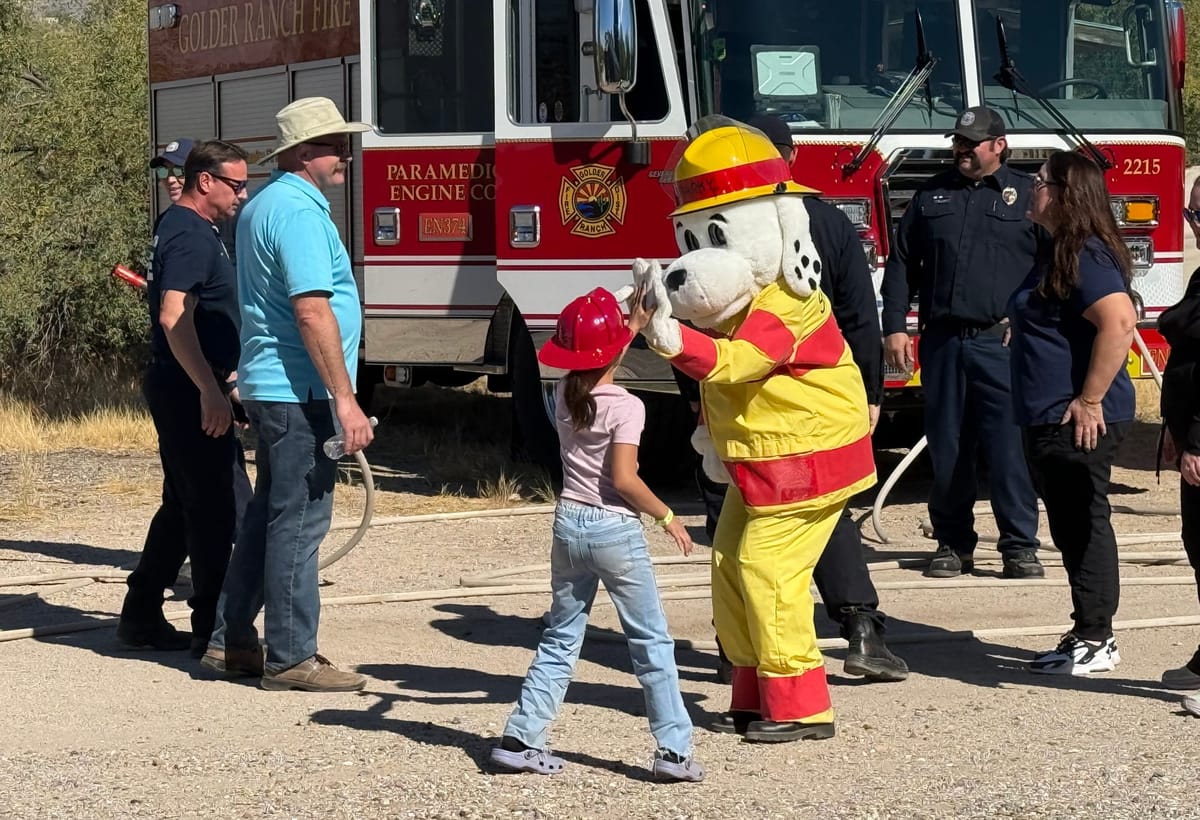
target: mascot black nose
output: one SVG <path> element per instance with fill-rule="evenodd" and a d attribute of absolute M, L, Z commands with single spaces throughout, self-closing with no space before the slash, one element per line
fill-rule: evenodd
<path fill-rule="evenodd" d="M 665 282 L 666 286 L 669 291 L 677 291 L 686 281 L 688 274 L 687 269 L 679 268 L 669 273 L 666 278 Z"/>

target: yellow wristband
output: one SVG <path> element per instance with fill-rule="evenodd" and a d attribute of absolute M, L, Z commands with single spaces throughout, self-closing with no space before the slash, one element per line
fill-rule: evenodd
<path fill-rule="evenodd" d="M 673 511 L 669 508 L 666 514 L 662 519 L 655 519 L 655 523 L 659 526 L 664 528 L 671 524 L 675 516 Z"/>

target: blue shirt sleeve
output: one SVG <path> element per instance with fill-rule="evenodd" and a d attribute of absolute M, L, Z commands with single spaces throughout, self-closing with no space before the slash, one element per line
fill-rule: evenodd
<path fill-rule="evenodd" d="M 332 296 L 334 292 L 333 271 L 335 262 L 331 257 L 329 231 L 334 230 L 332 222 L 321 214 L 307 209 L 291 213 L 281 227 L 278 254 L 289 298 L 306 293 L 324 293 Z"/>
<path fill-rule="evenodd" d="M 1084 312 L 1101 299 L 1115 293 L 1124 293 L 1128 290 L 1116 259 L 1105 247 L 1096 243 L 1088 242 L 1081 251 L 1079 261 L 1079 279 L 1078 289 L 1081 308 Z"/>

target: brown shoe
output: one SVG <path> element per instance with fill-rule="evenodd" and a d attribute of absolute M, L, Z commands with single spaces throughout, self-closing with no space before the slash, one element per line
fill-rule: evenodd
<path fill-rule="evenodd" d="M 263 655 L 263 650 L 261 646 L 257 650 L 251 649 L 225 648 L 227 649 L 209 648 L 200 660 L 201 666 L 207 669 L 218 673 L 222 676 L 230 679 L 244 677 L 260 677 L 264 674 Z"/>
<path fill-rule="evenodd" d="M 259 685 L 264 689 L 279 691 L 293 689 L 316 692 L 342 692 L 357 691 L 364 688 L 366 681 L 365 676 L 339 670 L 321 655 L 317 654 L 304 661 L 278 673 L 264 672 Z"/>

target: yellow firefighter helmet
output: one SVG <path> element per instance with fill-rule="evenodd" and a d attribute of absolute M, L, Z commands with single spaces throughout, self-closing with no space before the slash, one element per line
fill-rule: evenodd
<path fill-rule="evenodd" d="M 698 123 L 689 134 L 691 138 L 674 169 L 674 184 L 676 207 L 671 216 L 693 212 L 758 197 L 780 194 L 813 194 L 819 192 L 794 182 L 789 165 L 780 155 L 778 150 L 763 133 L 742 123 L 723 117 L 712 117 Z"/>

